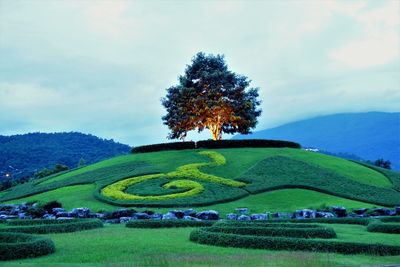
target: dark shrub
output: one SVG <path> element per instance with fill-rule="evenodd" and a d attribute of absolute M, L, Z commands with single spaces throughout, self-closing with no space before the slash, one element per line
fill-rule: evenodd
<path fill-rule="evenodd" d="M 126 227 L 131 228 L 162 228 L 183 227 L 201 227 L 210 226 L 214 224 L 214 222 L 210 221 L 202 221 L 180 220 L 132 220 L 128 222 L 127 221 Z"/>
<path fill-rule="evenodd" d="M 197 148 L 208 148 L 212 149 L 217 148 L 232 148 L 253 147 L 259 147 L 280 148 L 284 147 L 293 148 L 301 148 L 300 144 L 294 142 L 277 140 L 255 139 L 246 139 L 244 140 L 219 140 L 215 141 L 211 140 L 198 141 L 196 144 Z"/>
<path fill-rule="evenodd" d="M 191 142 L 180 142 L 164 143 L 149 145 L 134 147 L 132 148 L 131 152 L 134 153 L 141 153 L 152 152 L 170 150 L 176 150 L 191 149 L 195 149 L 195 142 L 189 141 Z"/>
<path fill-rule="evenodd" d="M 0 260 L 7 260 L 24 258 L 35 257 L 52 253 L 56 250 L 53 242 L 49 239 L 26 234 L 16 233 L 0 233 Z"/>
<path fill-rule="evenodd" d="M 48 213 L 52 213 L 53 208 L 61 208 L 62 206 L 62 204 L 57 201 L 51 201 L 47 203 L 42 206 L 44 210 L 48 212 Z"/>

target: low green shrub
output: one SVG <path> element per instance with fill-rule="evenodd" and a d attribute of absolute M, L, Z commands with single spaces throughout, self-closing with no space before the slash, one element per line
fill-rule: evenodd
<path fill-rule="evenodd" d="M 200 221 L 180 220 L 132 220 L 126 223 L 126 227 L 131 228 L 163 228 L 184 227 L 205 227 L 213 225 L 216 222 L 212 221 Z"/>
<path fill-rule="evenodd" d="M 341 217 L 337 217 L 333 218 L 317 218 L 299 219 L 279 220 L 275 220 L 275 223 L 276 222 L 280 222 L 301 223 L 318 223 L 337 224 L 353 224 L 364 225 L 364 226 L 368 225 L 371 221 L 371 219 L 367 218 L 361 218 Z M 274 222 L 274 221 L 272 221 L 270 222 Z"/>
<path fill-rule="evenodd" d="M 254 147 L 258 147 L 281 148 L 285 147 L 292 148 L 301 148 L 300 144 L 294 142 L 277 140 L 255 139 L 246 139 L 244 140 L 216 140 L 218 141 L 210 140 L 198 141 L 196 144 L 197 148 L 207 148 L 211 149 L 220 148 L 233 148 Z"/>
<path fill-rule="evenodd" d="M 52 253 L 56 250 L 53 242 L 47 238 L 39 237 L 27 234 L 15 233 L 0 233 L 0 260 L 4 260 L 19 259 L 24 258 L 35 257 Z"/>
<path fill-rule="evenodd" d="M 188 142 L 178 142 L 164 143 L 148 145 L 143 146 L 133 147 L 131 151 L 133 153 L 143 153 L 160 151 L 171 150 L 172 150 L 195 149 L 196 147 L 195 142 L 190 141 Z"/>
<path fill-rule="evenodd" d="M 259 249 L 280 250 L 297 250 L 308 251 L 329 252 L 347 254 L 362 254 L 385 255 L 400 255 L 400 246 L 396 246 L 379 244 L 367 244 L 351 242 L 344 242 L 321 240 L 316 240 L 300 238 L 275 237 L 229 234 L 217 232 L 212 232 L 205 228 L 200 228 L 192 231 L 190 235 L 190 240 L 202 244 L 212 245 L 226 247 L 251 248 Z"/>
<path fill-rule="evenodd" d="M 367 230 L 370 232 L 377 232 L 395 234 L 400 234 L 400 224 L 379 223 L 370 223 L 372 224 L 368 225 Z"/>
<path fill-rule="evenodd" d="M 97 219 L 91 219 L 85 220 L 81 220 L 65 221 L 63 223 L 47 224 L 37 224 L 31 225 L 13 226 L 0 228 L 0 232 L 18 232 L 36 234 L 61 233 L 72 232 L 86 230 L 103 227 L 103 223 Z"/>
<path fill-rule="evenodd" d="M 231 234 L 243 235 L 266 236 L 276 236 L 296 238 L 336 238 L 336 232 L 331 228 L 321 227 L 307 228 L 291 227 L 294 226 L 299 226 L 297 225 L 289 225 L 286 227 L 272 227 L 274 226 L 266 227 L 256 227 L 252 226 L 242 227 L 227 227 L 213 226 L 207 229 L 207 231 Z"/>
<path fill-rule="evenodd" d="M 14 226 L 33 225 L 52 224 L 58 224 L 73 223 L 78 221 L 82 221 L 82 219 L 62 219 L 58 220 L 46 219 L 15 219 L 13 220 L 8 220 L 6 223 L 9 225 Z"/>
<path fill-rule="evenodd" d="M 400 216 L 394 216 L 392 217 L 385 217 L 379 218 L 380 221 L 385 222 L 400 222 Z"/>

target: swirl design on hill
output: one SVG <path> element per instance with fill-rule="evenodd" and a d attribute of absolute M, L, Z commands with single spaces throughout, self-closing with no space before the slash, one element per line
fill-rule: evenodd
<path fill-rule="evenodd" d="M 225 158 L 220 154 L 213 151 L 202 151 L 198 153 L 209 158 L 213 161 L 210 162 L 187 164 L 179 167 L 174 171 L 168 173 L 152 174 L 128 178 L 106 186 L 101 191 L 101 195 L 118 200 L 164 200 L 188 197 L 198 195 L 204 191 L 204 187 L 198 180 L 202 181 L 219 184 L 232 187 L 242 187 L 246 185 L 245 183 L 205 173 L 200 171 L 200 167 L 211 166 L 218 166 L 226 164 Z M 162 178 L 173 180 L 163 185 L 163 188 L 168 189 L 184 189 L 183 192 L 151 196 L 145 195 L 131 194 L 126 191 L 128 187 L 147 181 Z"/>

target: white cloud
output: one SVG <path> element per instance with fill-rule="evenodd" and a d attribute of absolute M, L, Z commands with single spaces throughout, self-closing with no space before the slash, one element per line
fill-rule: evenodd
<path fill-rule="evenodd" d="M 361 36 L 354 38 L 343 45 L 335 49 L 331 52 L 330 57 L 340 66 L 355 68 L 367 68 L 373 66 L 386 64 L 400 59 L 400 1 L 386 1 L 382 7 L 373 10 L 359 8 L 345 14 L 351 15 L 361 30 Z"/>

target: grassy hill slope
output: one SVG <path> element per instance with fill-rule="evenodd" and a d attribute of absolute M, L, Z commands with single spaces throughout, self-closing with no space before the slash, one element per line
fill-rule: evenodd
<path fill-rule="evenodd" d="M 86 206 L 94 210 L 111 210 L 119 206 L 148 207 L 167 209 L 171 207 L 198 206 L 217 209 L 224 213 L 232 211 L 235 207 L 248 206 L 254 212 L 277 211 L 288 211 L 299 208 L 316 207 L 320 205 L 342 205 L 348 207 L 392 206 L 400 204 L 400 177 L 399 173 L 366 166 L 339 158 L 297 149 L 281 148 L 238 148 L 234 149 L 168 151 L 120 156 L 64 173 L 55 175 L 17 186 L 0 194 L 0 203 L 15 203 L 29 201 L 45 201 L 58 200 L 67 208 Z"/>

